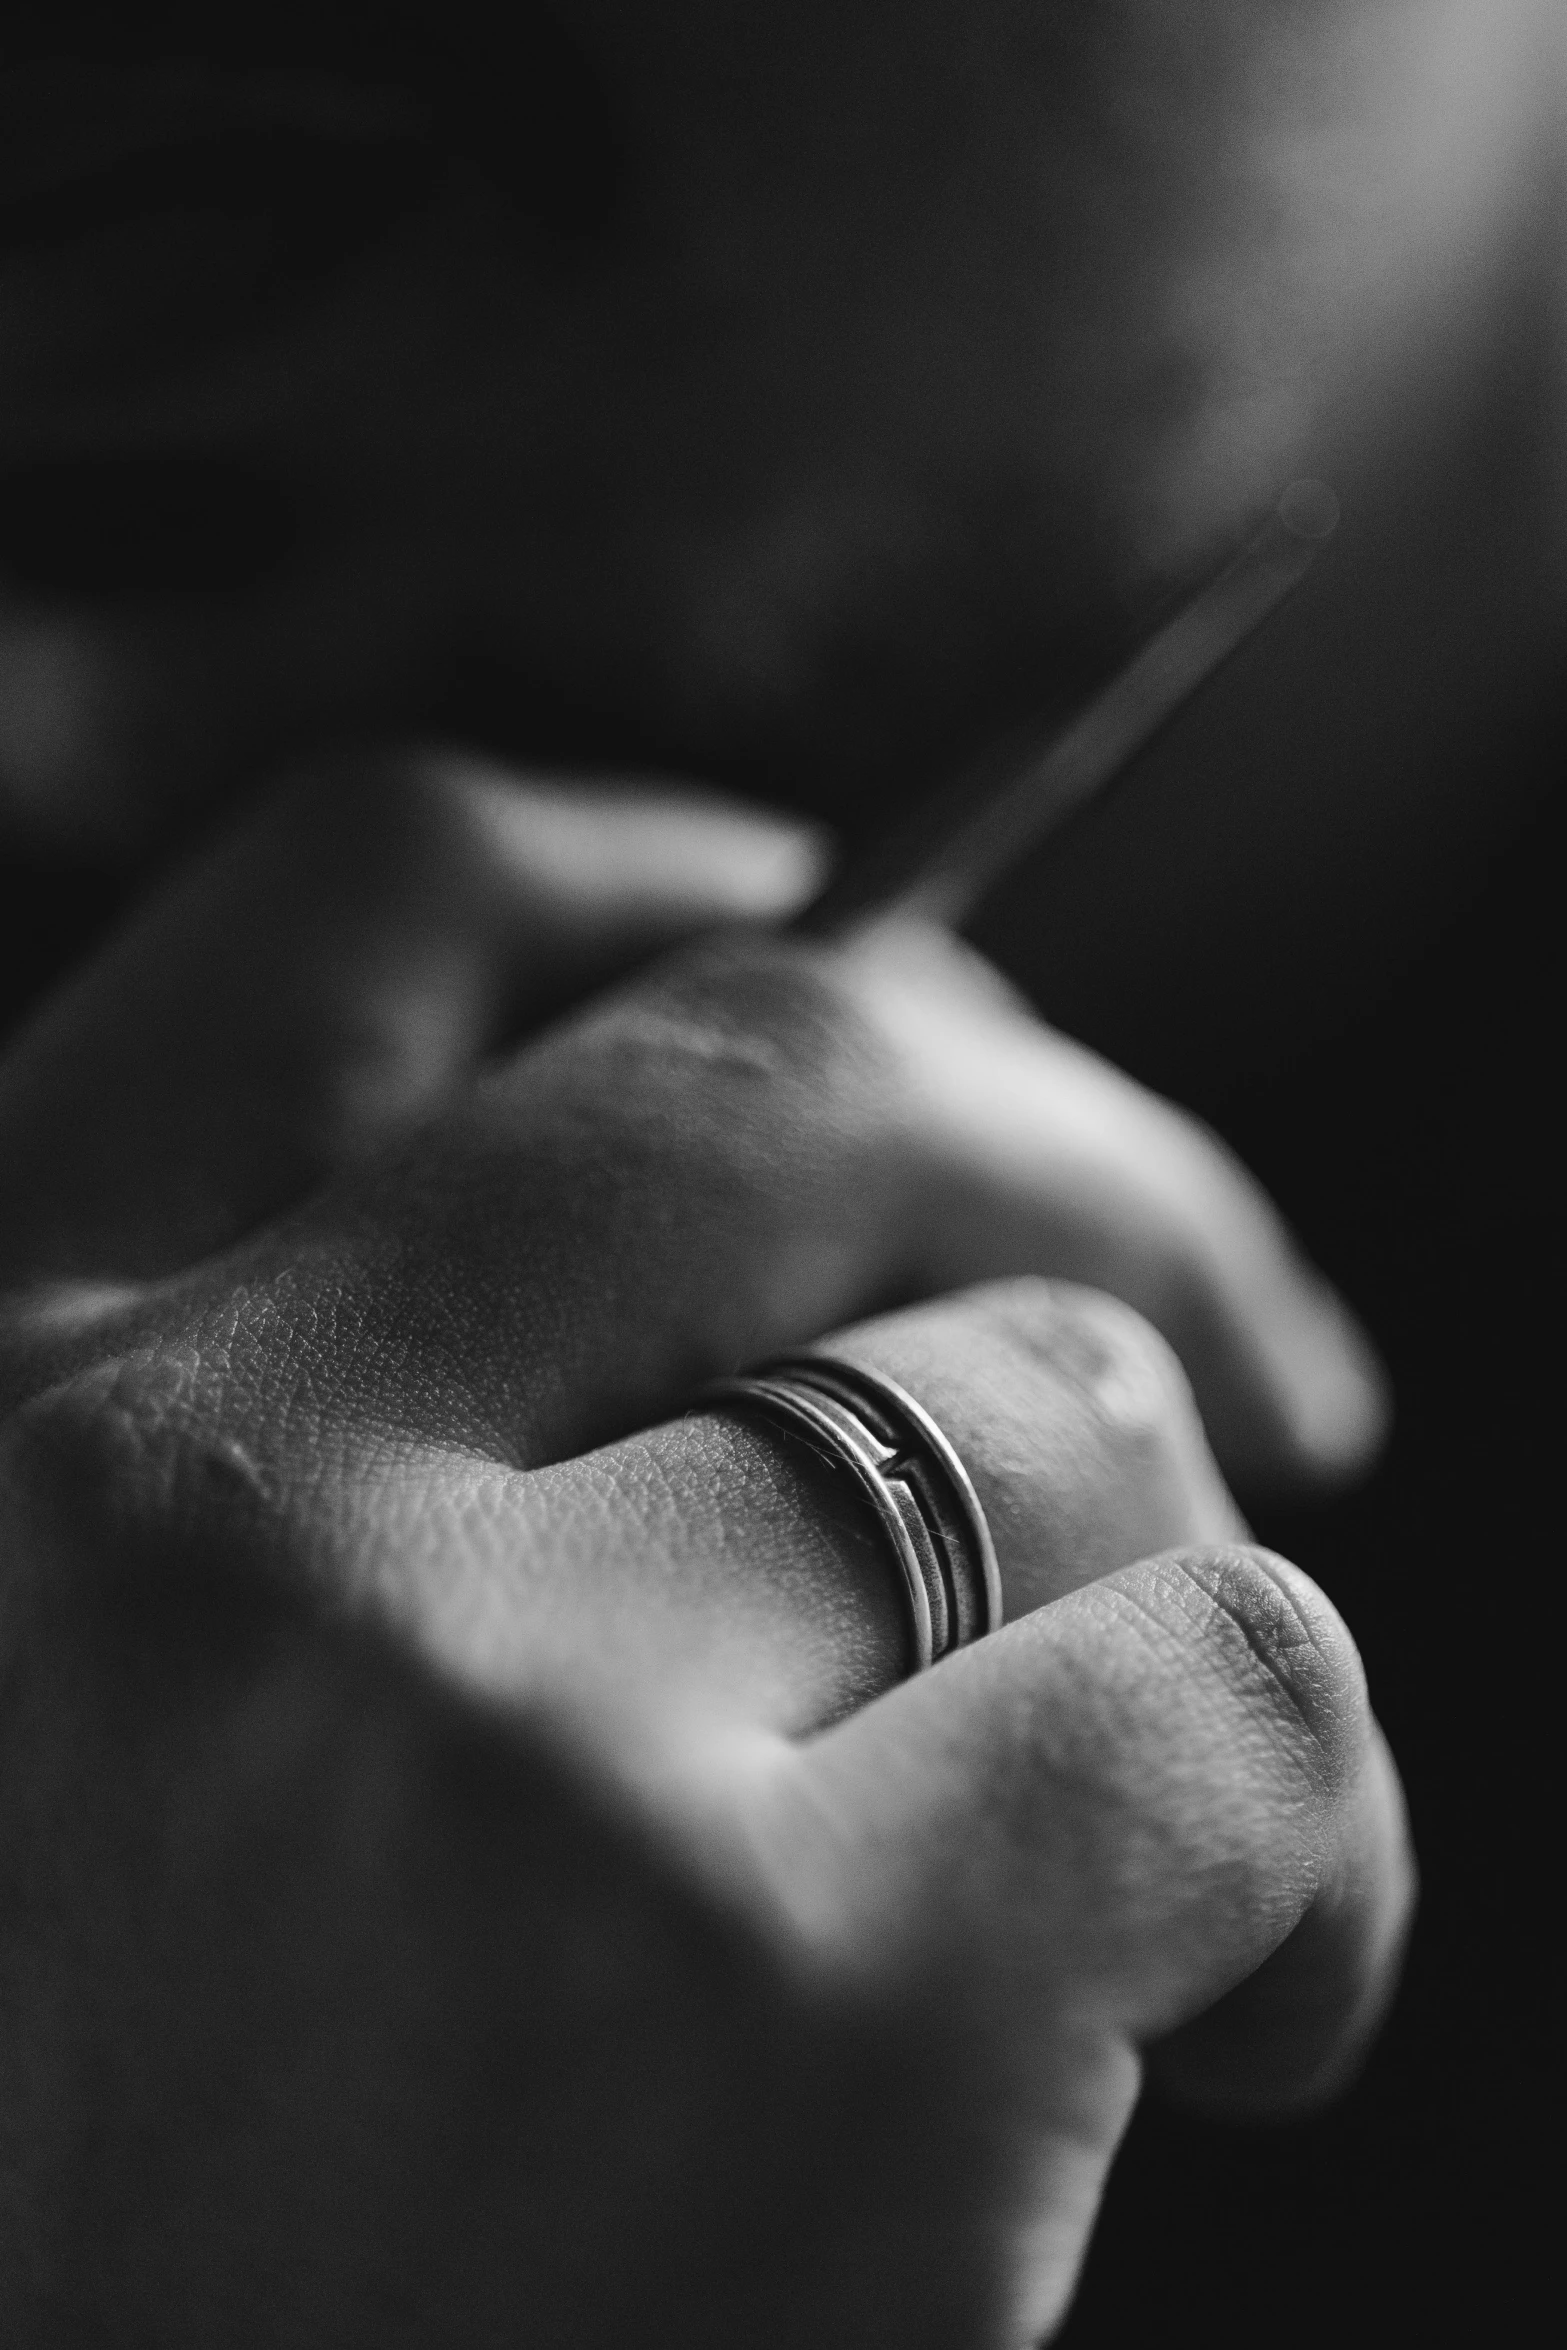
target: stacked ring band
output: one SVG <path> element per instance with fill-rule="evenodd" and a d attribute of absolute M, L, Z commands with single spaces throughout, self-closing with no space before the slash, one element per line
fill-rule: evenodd
<path fill-rule="evenodd" d="M 910 1621 L 915 1672 L 1000 1626 L 1004 1607 L 995 1550 L 980 1501 L 957 1453 L 935 1421 L 905 1389 L 885 1375 L 824 1354 L 801 1353 L 776 1359 L 748 1375 L 717 1381 L 705 1391 L 704 1400 L 753 1408 L 811 1442 L 851 1473 L 889 1540 L 900 1568 Z"/>

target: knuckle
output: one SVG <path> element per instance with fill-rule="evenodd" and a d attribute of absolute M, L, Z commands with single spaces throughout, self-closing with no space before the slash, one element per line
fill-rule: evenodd
<path fill-rule="evenodd" d="M 152 1654 L 202 1670 L 245 1664 L 270 1653 L 281 1625 L 300 1617 L 304 1588 L 278 1543 L 258 1470 L 240 1443 L 203 1423 L 187 1380 L 174 1365 L 119 1361 L 102 1364 L 34 1398 L 11 1418 L 0 1450 L 0 1479 L 14 1558 L 28 1563 L 32 1583 L 47 1586 L 49 1610 L 129 1665 Z"/>
<path fill-rule="evenodd" d="M 74 1545 L 123 1550 L 149 1533 L 191 1532 L 236 1517 L 236 1507 L 254 1506 L 263 1499 L 261 1473 L 239 1440 L 205 1423 L 191 1374 L 172 1360 L 145 1363 L 120 1360 L 101 1363 L 33 1397 L 15 1413 L 5 1434 L 8 1483 L 76 1537 Z"/>
<path fill-rule="evenodd" d="M 1171 1346 L 1141 1314 L 1115 1297 L 1071 1283 L 1034 1278 L 990 1286 L 974 1294 L 977 1311 L 992 1340 L 1074 1393 L 1082 1403 L 1113 1463 L 1125 1475 L 1162 1469 L 1186 1458 L 1202 1436 L 1190 1384 Z"/>
<path fill-rule="evenodd" d="M 1013 1613 L 1186 1542 L 1228 1538 L 1241 1526 L 1209 1453 L 1182 1374 L 1165 1344 L 1141 1319 L 1109 1298 L 1027 1277 L 978 1287 L 840 1334 L 839 1339 L 902 1382 L 929 1407 L 957 1444 L 985 1504 Z"/>
<path fill-rule="evenodd" d="M 625 1059 L 659 1083 L 674 1079 L 701 1091 L 777 1092 L 793 1101 L 807 1094 L 829 1114 L 834 1103 L 873 1104 L 886 1095 L 893 1077 L 893 1056 L 863 1007 L 846 969 L 831 956 L 781 940 L 730 937 L 679 950 L 618 995 L 593 1024 L 600 1050 Z"/>
<path fill-rule="evenodd" d="M 1269 1551 L 1246 1546 L 1185 1551 L 1164 1562 L 1181 1580 L 1227 1689 L 1242 1702 L 1249 1716 L 1264 1723 L 1321 1792 L 1335 1799 L 1357 1780 L 1373 1732 L 1362 1662 L 1347 1625 L 1319 1588 L 1297 1568 Z"/>

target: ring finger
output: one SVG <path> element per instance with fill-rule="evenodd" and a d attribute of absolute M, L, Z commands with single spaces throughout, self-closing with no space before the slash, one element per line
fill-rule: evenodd
<path fill-rule="evenodd" d="M 416 1607 L 420 1634 L 463 1672 L 509 1692 L 542 1671 L 689 1682 L 706 1696 L 776 1729 L 800 1734 L 838 1717 L 900 1680 L 911 1666 L 909 1614 L 896 1553 L 843 1461 L 762 1412 L 727 1398 L 569 1461 L 523 1474 L 455 1452 L 433 1454 L 413 1473 L 349 1486 L 355 1584 L 376 1588 L 399 1616 Z M 994 1540 L 1007 1619 L 1169 1546 L 1245 1539 L 1245 1529 L 1211 1458 L 1183 1372 L 1149 1324 L 1112 1298 L 1070 1285 L 1027 1280 L 988 1286 L 835 1333 L 818 1351 L 896 1379 L 935 1420 L 968 1470 Z M 408 1577 L 403 1562 L 436 1549 L 462 1566 L 440 1580 Z"/>

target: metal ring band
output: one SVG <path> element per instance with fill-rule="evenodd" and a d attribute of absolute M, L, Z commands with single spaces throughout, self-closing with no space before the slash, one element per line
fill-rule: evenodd
<path fill-rule="evenodd" d="M 910 1619 L 915 1672 L 1001 1625 L 1004 1604 L 994 1546 L 980 1501 L 954 1447 L 916 1399 L 886 1375 L 825 1354 L 803 1352 L 775 1359 L 750 1374 L 715 1382 L 704 1391 L 704 1399 L 757 1408 L 825 1451 L 852 1474 L 890 1541 L 900 1568 Z"/>

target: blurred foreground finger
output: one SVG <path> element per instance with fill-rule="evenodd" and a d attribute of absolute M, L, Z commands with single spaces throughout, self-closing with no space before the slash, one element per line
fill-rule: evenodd
<path fill-rule="evenodd" d="M 0 1281 L 147 1277 L 186 1266 L 303 1196 L 322 1176 L 440 1104 L 502 1038 L 515 1038 L 671 942 L 715 924 L 784 916 L 809 890 L 821 857 L 815 836 L 787 821 L 691 790 L 531 779 L 454 753 L 365 754 L 299 775 L 160 891 L 9 1049 L 0 1072 Z"/>

